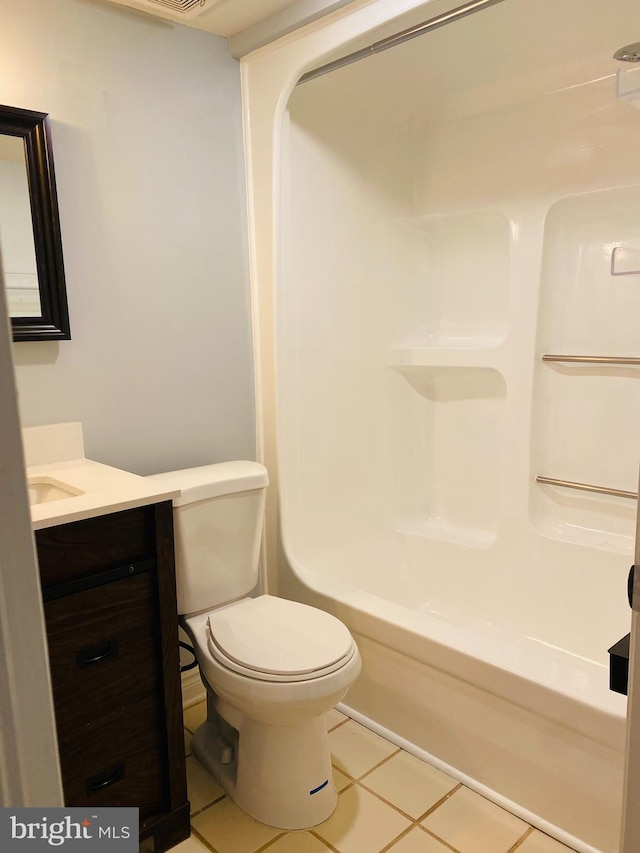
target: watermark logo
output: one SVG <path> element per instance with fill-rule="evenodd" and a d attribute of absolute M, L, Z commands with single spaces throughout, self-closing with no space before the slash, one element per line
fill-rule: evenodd
<path fill-rule="evenodd" d="M 14 853 L 36 853 L 59 850 L 69 853 L 82 853 L 95 850 L 99 853 L 137 853 L 139 842 L 139 826 L 138 809 L 121 807 L 105 808 L 64 808 L 0 808 L 0 851 Z"/>

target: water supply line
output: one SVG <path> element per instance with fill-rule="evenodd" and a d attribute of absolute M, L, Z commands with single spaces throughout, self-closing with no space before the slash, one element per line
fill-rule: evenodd
<path fill-rule="evenodd" d="M 191 654 L 193 659 L 189 663 L 180 665 L 180 673 L 185 672 L 195 668 L 197 665 L 197 661 L 195 651 L 193 647 L 189 644 L 183 641 L 179 640 L 179 647 L 184 650 Z"/>

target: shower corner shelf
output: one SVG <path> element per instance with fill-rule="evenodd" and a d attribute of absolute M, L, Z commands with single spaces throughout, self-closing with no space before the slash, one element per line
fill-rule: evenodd
<path fill-rule="evenodd" d="M 569 523 L 565 523 L 542 516 L 532 515 L 532 521 L 535 527 L 543 537 L 571 545 L 576 545 L 623 556 L 631 558 L 633 554 L 634 542 L 633 536 Z"/>
<path fill-rule="evenodd" d="M 465 339 L 464 345 L 456 346 L 452 339 L 435 344 L 428 344 L 414 343 L 392 346 L 389 351 L 389 363 L 395 367 L 482 367 L 493 368 L 499 365 L 501 350 L 500 346 L 502 339 L 492 338 L 472 338 L 472 345 L 469 346 L 470 339 Z"/>
<path fill-rule="evenodd" d="M 536 475 L 532 478 L 535 485 L 544 487 L 531 492 L 530 517 L 533 524 L 543 536 L 563 542 L 618 554 L 631 555 L 633 551 L 637 493 L 613 487 Z"/>

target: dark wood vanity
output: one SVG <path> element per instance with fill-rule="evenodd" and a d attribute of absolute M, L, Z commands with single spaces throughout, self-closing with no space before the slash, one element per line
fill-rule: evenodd
<path fill-rule="evenodd" d="M 43 595 L 63 786 L 66 806 L 134 806 L 140 809 L 140 842 L 151 839 L 156 853 L 161 853 L 189 836 L 189 805 L 187 797 L 178 641 L 171 500 L 36 530 L 35 534 Z"/>

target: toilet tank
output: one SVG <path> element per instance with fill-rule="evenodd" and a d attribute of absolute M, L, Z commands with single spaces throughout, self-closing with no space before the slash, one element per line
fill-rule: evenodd
<path fill-rule="evenodd" d="M 154 475 L 154 479 L 161 479 L 181 490 L 181 495 L 173 500 L 178 613 L 182 615 L 191 614 L 223 604 L 248 594 L 257 583 L 266 486 L 268 482 L 267 470 L 260 463 L 247 461 L 232 461 Z"/>

